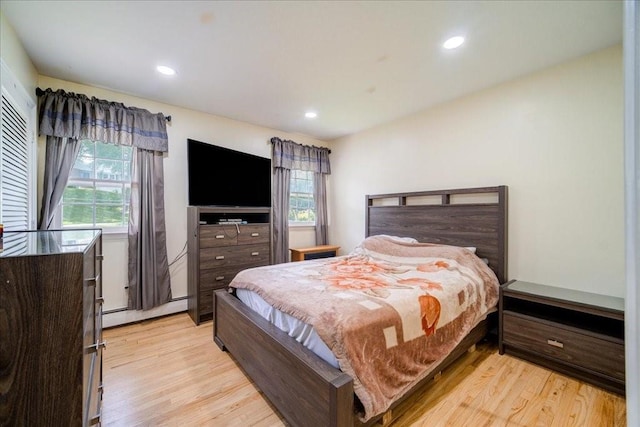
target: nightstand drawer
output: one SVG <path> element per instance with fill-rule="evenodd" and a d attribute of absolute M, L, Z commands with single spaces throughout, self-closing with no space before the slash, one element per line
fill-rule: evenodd
<path fill-rule="evenodd" d="M 505 345 L 515 347 L 571 364 L 615 378 L 624 380 L 624 344 L 581 333 L 567 328 L 563 325 L 550 322 L 543 322 L 504 310 L 503 315 L 503 340 Z"/>

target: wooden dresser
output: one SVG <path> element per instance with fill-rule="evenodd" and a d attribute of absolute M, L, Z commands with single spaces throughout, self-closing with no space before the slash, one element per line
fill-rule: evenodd
<path fill-rule="evenodd" d="M 2 395 L 0 402 L 0 425 L 23 426 L 87 426 L 100 424 L 102 393 L 102 352 L 104 345 L 102 338 L 102 239 L 101 230 L 84 230 L 4 232 L 3 250 L 0 254 L 0 388 Z"/>
<path fill-rule="evenodd" d="M 270 208 L 226 208 L 189 206 L 188 211 L 188 313 L 196 324 L 213 319 L 213 290 L 225 288 L 239 271 L 247 268 L 271 264 L 271 239 Z"/>
<path fill-rule="evenodd" d="M 620 298 L 520 281 L 511 281 L 501 286 L 499 310 L 499 353 L 511 354 L 620 394 L 625 394 L 624 306 L 624 301 Z"/>

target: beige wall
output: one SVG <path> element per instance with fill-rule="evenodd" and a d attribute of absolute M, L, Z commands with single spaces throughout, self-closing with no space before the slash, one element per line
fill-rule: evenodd
<path fill-rule="evenodd" d="M 618 296 L 624 296 L 623 139 L 623 91 L 621 46 L 616 46 L 477 93 L 332 143 L 333 188 L 331 243 L 341 245 L 344 252 L 354 247 L 364 236 L 365 194 L 500 185 L 509 185 L 509 277 L 518 279 Z"/>

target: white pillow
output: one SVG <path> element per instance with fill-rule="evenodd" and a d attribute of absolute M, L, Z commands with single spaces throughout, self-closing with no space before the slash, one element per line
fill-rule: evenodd
<path fill-rule="evenodd" d="M 377 235 L 374 237 L 382 237 L 391 240 L 404 243 L 419 243 L 417 242 L 419 241 L 414 238 L 408 237 L 403 237 L 381 234 L 383 235 Z"/>

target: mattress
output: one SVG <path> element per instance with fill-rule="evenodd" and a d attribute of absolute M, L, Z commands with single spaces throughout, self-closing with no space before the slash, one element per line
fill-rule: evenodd
<path fill-rule="evenodd" d="M 251 308 L 256 312 L 300 343 L 319 357 L 334 367 L 339 369 L 339 364 L 335 356 L 318 335 L 314 328 L 310 325 L 269 305 L 261 296 L 254 292 L 246 289 L 236 289 L 236 295 L 240 301 Z"/>

